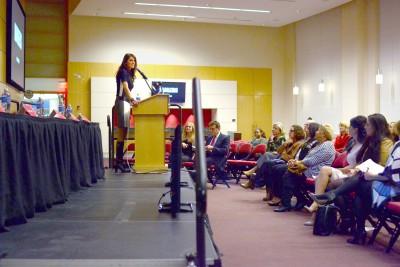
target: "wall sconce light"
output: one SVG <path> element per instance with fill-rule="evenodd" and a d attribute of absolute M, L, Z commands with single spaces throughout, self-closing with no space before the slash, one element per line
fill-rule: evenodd
<path fill-rule="evenodd" d="M 379 68 L 378 67 L 378 71 L 376 75 L 376 84 L 378 85 L 382 85 L 383 83 L 383 74 L 381 73 Z"/>
<path fill-rule="evenodd" d="M 295 86 L 293 88 L 293 95 L 299 95 L 299 88 L 295 83 Z"/>
<path fill-rule="evenodd" d="M 325 85 L 324 80 L 320 80 L 322 81 L 318 84 L 318 91 L 320 92 L 324 92 L 325 90 Z"/>

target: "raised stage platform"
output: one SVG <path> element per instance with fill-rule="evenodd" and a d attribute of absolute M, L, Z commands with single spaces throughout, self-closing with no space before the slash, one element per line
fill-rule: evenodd
<path fill-rule="evenodd" d="M 171 214 L 159 213 L 157 204 L 162 194 L 169 189 L 164 187 L 165 182 L 169 181 L 170 173 L 162 174 L 115 174 L 110 170 L 106 170 L 106 179 L 94 186 L 71 194 L 67 203 L 53 206 L 47 213 L 36 213 L 35 218 L 29 220 L 27 224 L 12 226 L 10 232 L 0 234 L 0 251 L 6 251 L 8 256 L 0 261 L 0 267 L 19 266 L 40 267 L 55 266 L 66 267 L 95 266 L 99 267 L 112 266 L 146 267 L 155 266 L 186 266 L 185 254 L 194 253 L 196 248 L 195 233 L 195 213 L 180 213 L 176 219 L 172 219 Z M 207 259 L 207 264 L 218 266 L 219 258 L 208 232 L 206 237 Z M 195 202 L 195 194 L 194 189 L 182 188 L 182 202 Z M 188 174 L 182 171 L 182 179 L 191 182 Z M 169 201 L 168 194 L 163 201 Z"/>

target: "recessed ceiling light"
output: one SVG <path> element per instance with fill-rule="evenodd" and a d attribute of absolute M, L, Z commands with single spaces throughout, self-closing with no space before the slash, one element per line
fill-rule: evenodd
<path fill-rule="evenodd" d="M 193 16 L 179 15 L 168 14 L 164 14 L 148 13 L 130 12 L 124 12 L 125 15 L 132 15 L 147 16 L 151 16 L 166 17 L 183 18 L 193 19 L 197 17 Z"/>
<path fill-rule="evenodd" d="M 203 9 L 219 10 L 226 11 L 235 11 L 244 12 L 263 13 L 271 13 L 271 11 L 269 10 L 261 10 L 249 9 L 229 8 L 218 7 L 204 6 L 181 5 L 167 4 L 146 3 L 144 3 L 136 2 L 135 4 L 137 5 L 150 6 L 167 7 L 182 8 Z"/>

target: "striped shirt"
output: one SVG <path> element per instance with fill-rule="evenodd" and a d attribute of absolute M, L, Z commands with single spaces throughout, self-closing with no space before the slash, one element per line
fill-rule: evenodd
<path fill-rule="evenodd" d="M 385 166 L 384 172 L 380 175 L 387 177 L 394 183 L 399 187 L 400 187 L 400 141 L 397 141 L 391 150 Z"/>
<path fill-rule="evenodd" d="M 326 141 L 318 145 L 312 149 L 302 161 L 307 168 L 304 172 L 305 177 L 316 177 L 319 173 L 320 169 L 324 166 L 330 166 L 334 160 L 336 151 L 332 142 L 330 141 Z"/>

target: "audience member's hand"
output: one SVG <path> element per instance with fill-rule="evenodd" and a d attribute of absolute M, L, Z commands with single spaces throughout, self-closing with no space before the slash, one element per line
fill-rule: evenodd
<path fill-rule="evenodd" d="M 288 161 L 288 165 L 289 167 L 293 167 L 296 161 L 297 160 L 292 159 Z"/>
<path fill-rule="evenodd" d="M 204 148 L 206 148 L 206 151 L 211 152 L 212 152 L 213 148 L 213 146 L 209 145 L 208 145 Z"/>

